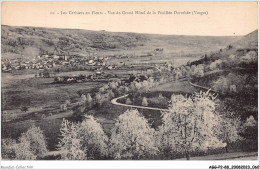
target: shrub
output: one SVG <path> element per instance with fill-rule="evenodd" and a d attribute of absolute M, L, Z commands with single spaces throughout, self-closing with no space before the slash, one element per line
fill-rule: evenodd
<path fill-rule="evenodd" d="M 89 107 L 91 108 L 93 104 L 93 100 L 90 94 L 88 93 L 86 98 L 86 102 Z"/>
<path fill-rule="evenodd" d="M 229 88 L 229 86 L 228 79 L 222 76 L 218 79 L 218 80 L 213 83 L 213 89 L 217 91 L 224 92 L 228 92 Z"/>
<path fill-rule="evenodd" d="M 248 117 L 242 126 L 243 130 L 241 134 L 245 139 L 244 148 L 247 151 L 257 151 L 258 147 L 258 134 L 257 136 L 258 130 L 258 124 L 254 117 L 252 115 Z"/>
<path fill-rule="evenodd" d="M 63 111 L 67 111 L 67 105 L 65 104 L 61 104 L 60 106 L 60 110 Z"/>
<path fill-rule="evenodd" d="M 148 106 L 147 98 L 145 96 L 142 101 L 142 106 Z"/>
<path fill-rule="evenodd" d="M 80 101 L 83 103 L 85 103 L 87 99 L 85 95 L 83 93 L 80 98 Z"/>
<path fill-rule="evenodd" d="M 131 105 L 132 103 L 132 101 L 128 98 L 127 97 L 126 104 Z"/>
<path fill-rule="evenodd" d="M 253 116 L 252 115 L 248 117 L 243 125 L 244 128 L 253 127 L 257 126 L 257 123 Z"/>
<path fill-rule="evenodd" d="M 95 103 L 99 106 L 103 105 L 102 104 L 102 97 L 100 93 L 97 93 L 95 96 Z"/>
<path fill-rule="evenodd" d="M 196 77 L 203 77 L 204 75 L 204 65 L 200 64 L 195 67 L 193 72 L 191 73 Z"/>
<path fill-rule="evenodd" d="M 92 102 L 92 98 L 90 94 L 88 92 L 86 99 L 87 102 L 90 103 Z"/>

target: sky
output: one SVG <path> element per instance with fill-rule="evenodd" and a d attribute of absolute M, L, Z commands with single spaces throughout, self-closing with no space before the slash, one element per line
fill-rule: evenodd
<path fill-rule="evenodd" d="M 118 2 L 106 1 L 94 2 L 80 1 L 76 2 L 64 1 L 46 1 L 40 2 L 34 1 L 20 2 L 11 1 L 2 3 L 1 16 L 1 24 L 13 26 L 31 26 L 40 27 L 63 28 L 82 29 L 91 30 L 103 30 L 115 32 L 129 32 L 177 35 L 195 35 L 222 36 L 245 35 L 257 29 L 258 29 L 258 6 L 257 2 L 244 2 L 240 1 L 218 2 L 171 2 L 167 1 L 163 2 L 154 1 L 150 2 Z M 69 14 L 69 11 L 74 12 L 84 12 L 84 15 L 80 14 Z M 207 13 L 206 15 L 195 14 L 195 11 Z M 170 11 L 173 14 L 161 14 L 166 11 Z M 136 14 L 135 11 L 145 12 L 145 14 Z M 182 14 L 174 14 L 174 11 L 181 12 L 185 12 Z M 61 14 L 61 12 L 65 12 L 68 14 Z M 134 14 L 123 14 L 127 12 Z M 147 14 L 148 10 L 152 14 Z M 96 13 L 101 11 L 103 14 Z M 120 11 L 121 14 L 115 14 Z"/>

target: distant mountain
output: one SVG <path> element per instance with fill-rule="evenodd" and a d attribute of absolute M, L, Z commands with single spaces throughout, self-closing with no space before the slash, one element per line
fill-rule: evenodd
<path fill-rule="evenodd" d="M 193 36 L 171 35 L 162 35 L 148 34 L 130 33 L 99 31 L 94 31 L 75 29 L 60 29 L 52 28 L 30 27 L 17 27 L 2 25 L 2 33 L 1 31 L 2 39 L 2 58 L 21 57 L 21 56 L 28 57 L 32 57 L 43 54 L 58 54 L 81 55 L 88 55 L 91 51 L 103 55 L 117 55 L 122 53 L 136 55 L 145 55 L 152 52 L 158 48 L 163 48 L 163 54 L 171 56 L 186 54 L 203 54 L 217 49 L 224 48 L 229 44 L 242 38 L 238 36 L 219 36 L 215 37 L 211 36 Z"/>

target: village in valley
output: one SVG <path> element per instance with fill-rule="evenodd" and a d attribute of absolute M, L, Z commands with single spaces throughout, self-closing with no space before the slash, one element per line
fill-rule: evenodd
<path fill-rule="evenodd" d="M 172 62 L 165 62 L 161 61 L 154 63 L 144 62 L 132 64 L 129 60 L 130 57 L 124 54 L 123 55 L 103 56 L 101 57 L 97 55 L 97 53 L 92 52 L 88 52 L 88 56 L 84 55 L 54 55 L 50 55 L 44 54 L 36 56 L 31 59 L 26 60 L 24 54 L 20 58 L 14 59 L 8 59 L 2 60 L 2 73 L 11 73 L 16 70 L 30 70 L 31 73 L 35 73 L 35 77 L 50 78 L 54 78 L 54 83 L 72 83 L 86 81 L 87 79 L 91 80 L 95 79 L 116 78 L 118 75 L 105 74 L 104 70 L 128 69 L 129 76 L 135 73 L 144 75 L 146 73 L 152 73 L 155 71 L 159 72 L 165 69 L 170 71 L 174 69 L 174 66 Z M 58 76 L 56 75 L 62 72 L 78 71 L 82 71 L 84 70 L 91 71 L 93 74 L 82 74 L 73 76 L 68 73 L 67 75 L 63 74 L 63 76 Z M 163 50 L 162 48 L 157 48 L 150 54 L 147 56 L 149 57 L 153 56 L 154 59 L 158 54 L 162 54 Z M 136 66 L 139 69 L 135 69 Z"/>
<path fill-rule="evenodd" d="M 32 69 L 36 71 L 37 72 L 39 72 L 34 75 L 37 77 L 49 77 L 52 75 L 44 74 L 43 70 L 54 70 L 51 72 L 59 72 L 61 67 L 70 67 L 91 66 L 98 66 L 94 68 L 90 67 L 88 68 L 90 69 L 94 69 L 98 68 L 105 67 L 108 69 L 114 69 L 118 66 L 114 65 L 106 65 L 106 61 L 110 59 L 111 58 L 105 57 L 99 57 L 101 58 L 95 57 L 84 57 L 78 56 L 58 55 L 43 55 L 39 56 L 35 56 L 32 60 L 25 61 L 23 56 L 21 56 L 21 58 L 10 60 L 6 59 L 5 61 L 2 61 L 2 71 L 5 72 L 10 72 L 13 70 L 17 70 Z"/>

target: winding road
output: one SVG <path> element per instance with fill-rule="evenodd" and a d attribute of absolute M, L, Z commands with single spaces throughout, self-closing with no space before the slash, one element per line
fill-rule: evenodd
<path fill-rule="evenodd" d="M 111 102 L 112 104 L 120 106 L 135 108 L 144 109 L 152 110 L 163 111 L 167 111 L 167 109 L 165 109 L 150 107 L 141 106 L 133 105 L 125 104 L 117 102 L 118 99 L 120 99 L 128 97 L 129 94 L 128 94 L 112 99 Z M 198 89 L 202 89 L 207 91 L 209 90 L 215 93 L 220 93 L 212 90 L 209 89 L 211 88 L 201 86 L 190 82 L 186 83 L 189 84 L 187 85 Z M 174 83 L 179 82 L 181 81 L 177 81 Z M 183 87 L 182 85 L 181 87 Z"/>
<path fill-rule="evenodd" d="M 127 95 L 121 96 L 117 98 L 112 99 L 111 102 L 112 104 L 121 106 L 134 108 L 145 109 L 152 110 L 163 111 L 167 111 L 167 109 L 163 109 L 150 107 L 139 106 L 135 105 L 131 105 L 119 103 L 116 101 L 119 99 L 127 97 L 129 94 L 125 94 Z"/>

